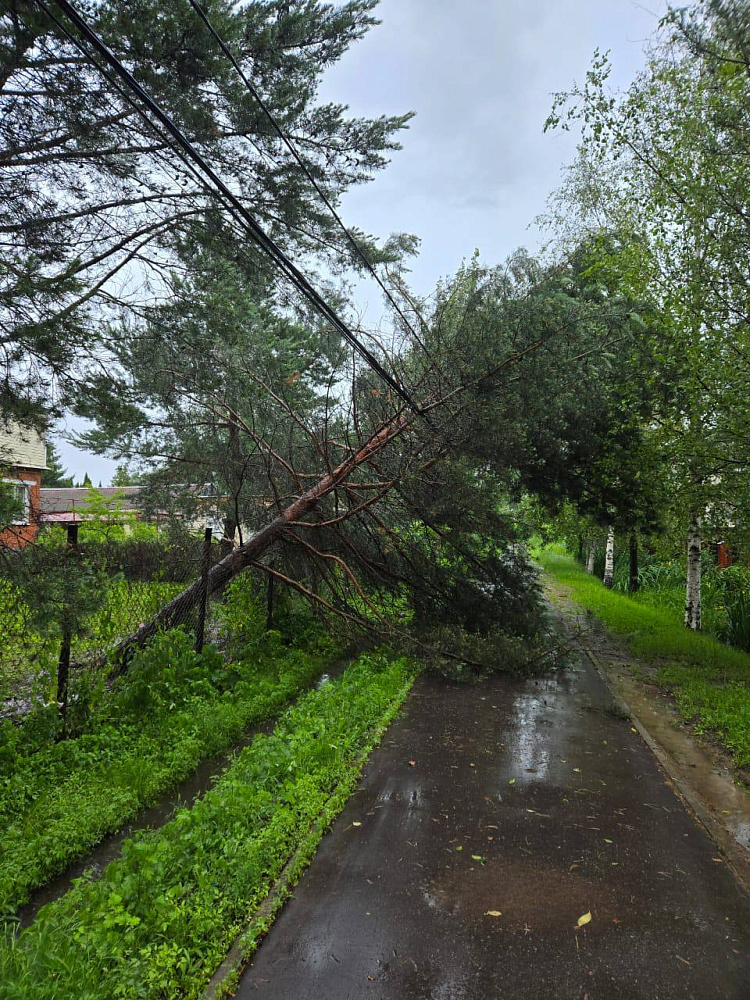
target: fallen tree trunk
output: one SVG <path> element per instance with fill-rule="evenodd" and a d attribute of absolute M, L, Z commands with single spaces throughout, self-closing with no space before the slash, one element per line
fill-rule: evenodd
<path fill-rule="evenodd" d="M 303 494 L 272 521 L 215 565 L 208 575 L 208 595 L 221 589 L 236 575 L 251 564 L 278 539 L 283 530 L 293 522 L 297 523 L 315 504 L 340 485 L 359 467 L 370 460 L 407 429 L 414 420 L 414 415 L 401 411 L 370 437 L 368 441 Z M 200 578 L 179 594 L 147 622 L 120 642 L 110 654 L 114 662 L 113 677 L 126 672 L 130 652 L 154 636 L 158 631 L 179 625 L 200 599 L 203 584 Z"/>

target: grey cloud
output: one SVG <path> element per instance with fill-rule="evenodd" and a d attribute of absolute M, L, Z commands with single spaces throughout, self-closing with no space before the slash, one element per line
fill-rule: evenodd
<path fill-rule="evenodd" d="M 419 291 L 426 293 L 440 275 L 452 271 L 477 245 L 489 261 L 501 260 L 518 245 L 536 241 L 527 229 L 559 179 L 561 167 L 574 155 L 575 137 L 541 133 L 554 93 L 585 77 L 595 47 L 612 50 L 615 85 L 625 86 L 643 63 L 643 41 L 655 30 L 664 0 L 652 0 L 653 14 L 632 0 L 382 0 L 378 11 L 383 23 L 358 44 L 325 79 L 323 96 L 348 103 L 355 113 L 394 113 L 412 109 L 418 112 L 388 170 L 364 188 L 350 193 L 343 202 L 347 219 L 382 237 L 395 230 L 411 231 L 422 237 L 422 254 L 413 271 Z"/>

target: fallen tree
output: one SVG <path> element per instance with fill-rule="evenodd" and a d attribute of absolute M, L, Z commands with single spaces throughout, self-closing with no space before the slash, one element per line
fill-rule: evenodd
<path fill-rule="evenodd" d="M 374 434 L 365 444 L 296 500 L 271 522 L 260 529 L 249 539 L 226 556 L 209 571 L 207 579 L 207 595 L 220 591 L 234 576 L 255 562 L 275 542 L 290 524 L 297 522 L 323 498 L 343 483 L 359 466 L 370 461 L 413 423 L 416 415 L 400 411 Z M 112 656 L 116 665 L 115 673 L 122 672 L 127 662 L 127 654 L 133 647 L 142 645 L 159 630 L 179 624 L 201 599 L 203 594 L 203 581 L 199 578 L 164 607 L 148 622 L 143 624 L 133 633 L 121 641 L 113 651 Z"/>

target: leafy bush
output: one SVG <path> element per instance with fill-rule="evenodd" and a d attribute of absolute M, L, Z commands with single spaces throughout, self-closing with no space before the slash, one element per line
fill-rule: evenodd
<path fill-rule="evenodd" d="M 135 656 L 129 670 L 113 690 L 82 715 L 80 737 L 50 744 L 58 723 L 55 709 L 35 713 L 24 725 L 0 724 L 0 759 L 6 779 L 0 786 L 0 910 L 12 908 L 27 900 L 30 891 L 47 880 L 107 834 L 115 830 L 192 771 L 202 759 L 226 748 L 253 724 L 274 715 L 283 705 L 315 681 L 337 650 L 329 639 L 306 637 L 307 651 L 286 646 L 281 635 L 246 634 L 245 657 L 228 663 L 209 645 L 199 655 L 193 651 L 193 637 L 179 630 L 161 634 Z M 84 692 L 79 686 L 76 707 L 86 708 Z"/>
<path fill-rule="evenodd" d="M 368 752 L 405 697 L 413 679 L 413 669 L 403 659 L 390 664 L 383 656 L 364 657 L 339 680 L 305 696 L 288 711 L 271 736 L 258 735 L 213 789 L 190 809 L 182 809 L 172 821 L 154 833 L 140 834 L 125 844 L 121 859 L 110 865 L 95 884 L 82 879 L 65 897 L 43 909 L 34 925 L 15 939 L 9 931 L 0 953 L 0 975 L 7 1000 L 48 1000 L 53 982 L 56 996 L 108 1000 L 119 998 L 198 996 L 241 927 L 269 891 L 295 849 L 303 844 L 307 848 L 321 836 L 320 817 L 328 819 L 343 805 Z"/>

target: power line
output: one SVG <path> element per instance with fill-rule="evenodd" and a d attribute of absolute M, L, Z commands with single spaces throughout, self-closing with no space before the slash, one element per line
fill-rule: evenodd
<path fill-rule="evenodd" d="M 316 179 L 289 136 L 284 132 L 266 103 L 199 3 L 195 0 L 189 0 L 191 5 L 203 22 L 225 55 L 230 61 L 251 95 L 267 117 L 277 135 L 285 145 L 350 243 L 355 252 L 376 281 L 423 351 L 430 357 L 426 347 L 409 320 L 386 286 Z M 423 328 L 427 325 L 416 307 L 415 312 Z"/>
<path fill-rule="evenodd" d="M 305 297 L 361 356 L 367 363 L 415 413 L 424 416 L 421 407 L 411 399 L 410 394 L 385 370 L 377 359 L 322 297 L 306 277 L 288 258 L 272 238 L 268 236 L 249 211 L 207 162 L 170 117 L 138 82 L 89 25 L 82 15 L 66 0 L 51 0 L 76 27 L 116 74 L 167 130 L 186 154 L 232 207 L 235 217 L 239 216 L 246 229 L 256 243 Z M 49 15 L 49 9 L 43 0 L 35 1 Z"/>
<path fill-rule="evenodd" d="M 137 113 L 156 136 L 165 142 L 168 149 L 173 152 L 198 184 L 210 195 L 216 199 L 226 211 L 232 214 L 232 207 L 223 200 L 220 194 L 213 189 L 181 150 L 172 143 L 149 117 L 138 102 L 120 85 L 116 77 L 103 65 L 95 57 L 71 32 L 55 15 L 43 0 L 37 0 L 38 4 L 66 38 L 84 55 L 108 82 L 115 92 Z"/>

